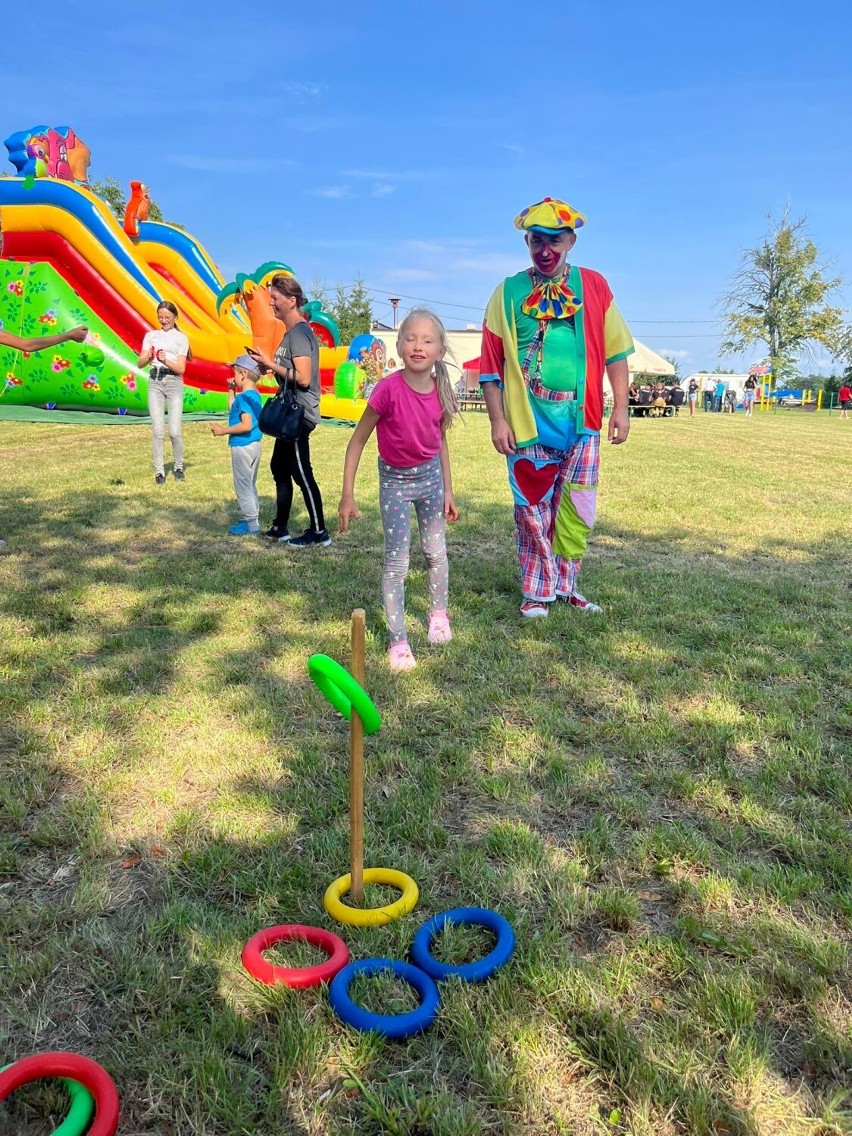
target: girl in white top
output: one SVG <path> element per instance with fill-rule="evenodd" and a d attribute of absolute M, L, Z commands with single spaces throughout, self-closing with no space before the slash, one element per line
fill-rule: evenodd
<path fill-rule="evenodd" d="M 165 410 L 168 405 L 168 426 L 173 455 L 173 473 L 176 481 L 184 481 L 183 456 L 183 444 L 181 430 L 183 402 L 183 376 L 187 362 L 191 357 L 188 340 L 185 334 L 176 327 L 178 308 L 170 301 L 162 301 L 157 307 L 157 316 L 160 327 L 146 333 L 138 359 L 138 366 L 149 366 L 148 407 L 152 422 L 152 446 L 156 485 L 163 485 L 165 481 L 164 456 Z"/>

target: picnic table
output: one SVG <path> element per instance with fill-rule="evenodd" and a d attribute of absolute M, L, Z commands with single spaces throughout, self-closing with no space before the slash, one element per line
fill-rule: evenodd
<path fill-rule="evenodd" d="M 486 406 L 481 389 L 473 391 L 465 391 L 459 397 L 459 409 L 462 411 L 469 409 L 485 409 Z"/>

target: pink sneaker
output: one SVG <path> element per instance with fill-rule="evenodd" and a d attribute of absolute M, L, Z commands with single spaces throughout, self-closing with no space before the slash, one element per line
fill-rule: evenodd
<path fill-rule="evenodd" d="M 430 612 L 428 628 L 428 641 L 433 644 L 440 644 L 448 642 L 452 639 L 452 634 L 447 612 L 438 610 Z"/>
<path fill-rule="evenodd" d="M 416 666 L 416 661 L 407 641 L 404 640 L 393 643 L 388 652 L 388 659 L 391 671 L 408 671 Z"/>
<path fill-rule="evenodd" d="M 531 619 L 536 618 L 546 618 L 549 613 L 549 604 L 528 600 L 521 603 L 520 612 L 523 617 Z"/>

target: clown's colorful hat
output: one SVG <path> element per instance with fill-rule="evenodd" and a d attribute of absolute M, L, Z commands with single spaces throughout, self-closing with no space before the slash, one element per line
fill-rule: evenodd
<path fill-rule="evenodd" d="M 550 233 L 557 233 L 567 229 L 576 230 L 586 224 L 586 217 L 566 202 L 546 196 L 543 200 L 522 210 L 516 217 L 514 221 L 515 228 L 521 230 L 535 230 Z"/>

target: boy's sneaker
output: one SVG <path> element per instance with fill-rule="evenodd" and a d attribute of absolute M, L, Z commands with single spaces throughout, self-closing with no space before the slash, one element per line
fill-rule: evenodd
<path fill-rule="evenodd" d="M 185 474 L 183 468 L 175 468 L 173 471 L 173 476 L 175 481 L 185 481 Z"/>
<path fill-rule="evenodd" d="M 273 523 L 268 530 L 265 531 L 264 536 L 271 540 L 282 542 L 289 542 L 291 538 L 286 529 L 281 529 L 278 525 Z"/>
<path fill-rule="evenodd" d="M 259 526 L 252 527 L 245 521 L 229 526 L 228 530 L 230 534 L 238 536 L 252 534 L 256 535 L 260 531 Z"/>
<path fill-rule="evenodd" d="M 299 537 L 291 538 L 289 542 L 289 547 L 301 548 L 305 548 L 309 546 L 316 545 L 327 547 L 331 545 L 332 541 L 327 529 L 318 532 L 308 529 Z"/>
<path fill-rule="evenodd" d="M 161 486 L 165 484 L 166 477 L 164 473 L 157 473 L 155 476 L 155 483 L 157 486 Z"/>

